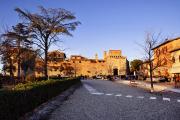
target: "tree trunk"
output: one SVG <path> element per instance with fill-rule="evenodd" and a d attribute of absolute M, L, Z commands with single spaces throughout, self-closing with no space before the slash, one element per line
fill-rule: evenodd
<path fill-rule="evenodd" d="M 10 59 L 10 70 L 9 68 L 10 72 L 9 70 L 10 74 L 10 80 L 13 81 L 14 85 L 15 83 L 15 81 L 13 71 L 13 66 L 12 59 Z"/>
<path fill-rule="evenodd" d="M 21 72 L 20 69 L 20 58 L 18 58 L 18 74 L 17 72 L 18 76 L 17 74 L 18 78 L 18 81 L 20 81 Z"/>
<path fill-rule="evenodd" d="M 154 90 L 153 83 L 153 74 L 152 76 L 153 72 L 152 67 L 152 62 L 150 60 L 150 74 L 151 86 L 151 92 L 155 91 Z"/>
<path fill-rule="evenodd" d="M 48 64 L 47 66 L 48 62 L 48 49 L 47 40 L 45 40 L 45 51 L 44 49 L 45 53 L 44 66 L 44 72 L 45 78 L 47 81 L 48 77 Z"/>
<path fill-rule="evenodd" d="M 17 60 L 18 58 L 18 67 L 17 65 L 18 69 L 18 74 L 17 72 L 18 81 L 20 81 L 20 73 L 21 75 L 20 71 L 21 73 L 20 69 L 21 65 L 20 67 L 20 53 L 21 55 L 20 51 L 21 53 L 20 48 L 20 40 L 17 40 L 18 51 L 17 55 L 18 54 L 17 58 L 18 56 Z"/>

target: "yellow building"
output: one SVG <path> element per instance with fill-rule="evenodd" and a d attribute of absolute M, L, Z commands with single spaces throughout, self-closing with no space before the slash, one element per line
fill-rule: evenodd
<path fill-rule="evenodd" d="M 94 59 L 90 59 L 79 55 L 73 55 L 69 58 L 71 59 L 66 59 L 66 58 L 65 54 L 59 51 L 55 51 L 49 52 L 48 56 L 52 55 L 51 56 L 51 60 L 48 61 L 48 75 L 51 76 L 55 76 L 59 75 L 63 76 L 67 76 L 71 75 L 76 76 L 88 76 L 90 77 L 100 75 L 126 75 L 127 73 L 128 67 L 127 63 L 128 64 L 127 58 L 124 56 L 122 56 L 121 50 L 109 50 L 109 52 L 104 51 L 104 58 L 102 59 L 98 59 L 98 55 L 96 54 Z M 40 73 L 36 73 L 36 76 L 42 76 L 43 74 L 39 72 Z M 60 59 L 61 57 L 61 61 Z"/>
<path fill-rule="evenodd" d="M 158 76 L 173 77 L 174 75 L 175 74 L 180 73 L 180 60 L 179 62 L 180 56 L 180 39 L 178 36 L 178 38 L 166 40 L 166 41 L 160 44 L 154 48 L 153 49 L 154 54 L 153 59 L 153 67 L 157 65 L 158 66 L 153 72 L 153 76 Z M 142 66 L 143 70 L 144 68 L 144 73 L 146 70 L 146 75 L 149 75 L 149 72 L 148 74 L 146 69 L 145 71 L 145 67 L 147 70 L 149 67 L 147 63 L 144 63 Z M 143 71 L 142 68 L 141 71 Z"/>
<path fill-rule="evenodd" d="M 171 51 L 169 52 L 171 52 L 172 62 L 172 66 L 170 70 L 170 72 L 174 78 L 174 74 L 175 75 L 179 77 L 180 77 L 180 47 L 175 49 Z"/>
<path fill-rule="evenodd" d="M 172 73 L 171 71 L 174 59 L 173 54 L 176 54 L 173 51 L 180 48 L 180 38 L 174 38 L 176 39 L 171 39 L 167 40 L 163 43 L 154 48 L 153 50 L 155 54 L 154 55 L 154 60 L 153 64 L 157 64 L 158 60 L 160 64 L 163 64 L 159 66 L 161 67 L 159 67 L 154 71 L 154 75 L 162 76 L 171 77 L 172 77 Z"/>
<path fill-rule="evenodd" d="M 103 59 L 98 59 L 98 55 L 96 54 L 94 59 L 90 59 L 79 55 L 73 55 L 69 57 L 71 58 L 66 58 L 66 54 L 60 51 L 56 50 L 55 51 L 49 52 L 48 55 L 48 75 L 49 77 L 66 76 L 89 76 L 89 77 L 101 75 L 104 76 L 108 75 L 125 76 L 129 70 L 129 64 L 126 57 L 122 55 L 122 54 L 121 50 L 109 50 L 108 52 L 104 51 L 104 54 Z M 38 57 L 34 57 L 32 60 L 31 64 L 32 68 L 27 70 L 26 75 L 32 76 L 29 78 L 38 77 L 43 77 L 44 75 L 44 63 L 42 59 Z M 14 76 L 17 76 L 17 62 L 13 63 L 16 68 L 16 71 L 14 71 Z M 25 71 L 21 70 L 21 74 L 23 77 L 24 72 Z"/>

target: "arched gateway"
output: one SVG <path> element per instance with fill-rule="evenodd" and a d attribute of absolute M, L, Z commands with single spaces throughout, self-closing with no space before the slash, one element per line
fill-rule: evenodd
<path fill-rule="evenodd" d="M 119 69 L 115 68 L 113 70 L 113 75 L 116 76 L 118 75 L 118 70 Z"/>

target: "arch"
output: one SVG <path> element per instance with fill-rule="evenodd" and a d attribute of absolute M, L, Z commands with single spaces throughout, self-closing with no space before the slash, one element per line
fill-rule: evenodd
<path fill-rule="evenodd" d="M 113 75 L 116 76 L 118 75 L 118 70 L 119 69 L 115 68 L 113 70 Z"/>

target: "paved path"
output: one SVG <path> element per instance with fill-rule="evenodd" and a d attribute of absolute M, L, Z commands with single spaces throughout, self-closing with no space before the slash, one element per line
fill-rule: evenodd
<path fill-rule="evenodd" d="M 153 94 L 146 91 L 142 89 L 130 87 L 126 85 L 114 83 L 109 81 L 95 80 L 83 80 L 83 86 L 75 91 L 73 95 L 56 110 L 51 114 L 50 119 L 53 120 L 180 120 L 180 95 L 172 93 L 167 94 L 161 93 L 162 94 L 157 93 Z"/>

